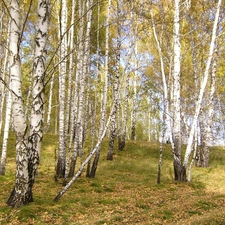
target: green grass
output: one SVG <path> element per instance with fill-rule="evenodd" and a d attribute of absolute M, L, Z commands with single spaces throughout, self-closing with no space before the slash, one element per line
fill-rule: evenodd
<path fill-rule="evenodd" d="M 159 224 L 222 224 L 225 220 L 225 212 L 224 208 L 225 200 L 225 149 L 218 147 L 213 147 L 210 156 L 210 168 L 193 168 L 192 179 L 192 183 L 181 183 L 173 181 L 173 176 L 172 157 L 170 145 L 163 146 L 163 162 L 161 184 L 156 184 L 157 171 L 159 154 L 159 143 L 140 142 L 132 141 L 128 142 L 124 151 L 118 151 L 115 146 L 113 161 L 106 161 L 108 143 L 105 141 L 101 150 L 101 156 L 98 169 L 96 174 L 96 178 L 90 179 L 85 177 L 85 170 L 83 173 L 63 196 L 59 202 L 52 201 L 62 188 L 62 182 L 54 182 L 55 164 L 55 149 L 57 149 L 57 136 L 48 134 L 44 136 L 43 143 L 41 161 L 39 168 L 39 173 L 33 191 L 35 201 L 28 205 L 18 209 L 13 209 L 5 204 L 14 185 L 15 159 L 15 137 L 12 135 L 9 140 L 9 149 L 7 162 L 6 175 L 0 177 L 0 224 L 32 224 L 36 225 L 53 224 L 70 224 L 81 225 L 88 224 L 92 225 L 103 224 L 111 225 L 124 224 L 134 225 Z M 88 146 L 86 146 L 85 155 L 89 152 Z"/>

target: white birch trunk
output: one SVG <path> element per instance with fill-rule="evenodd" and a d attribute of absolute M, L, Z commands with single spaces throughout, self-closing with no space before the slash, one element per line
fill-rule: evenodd
<path fill-rule="evenodd" d="M 214 102 L 215 84 L 216 78 L 217 62 L 216 56 L 216 52 L 214 55 L 212 66 L 211 77 L 210 92 L 206 100 L 206 109 L 202 109 L 200 115 L 201 120 L 200 124 L 201 138 L 201 147 L 198 153 L 197 161 L 197 165 L 200 167 L 208 167 L 209 165 L 209 148 L 211 144 L 212 136 L 212 123 L 214 112 L 214 106 L 213 108 Z"/>
<path fill-rule="evenodd" d="M 69 174 L 69 163 L 71 150 L 72 146 L 73 139 L 73 135 L 74 129 L 73 131 L 74 126 L 74 122 L 72 119 L 74 118 L 72 105 L 71 102 L 73 100 L 72 97 L 72 82 L 74 71 L 74 56 L 72 53 L 72 52 L 74 48 L 74 28 L 75 24 L 74 23 L 75 19 L 75 15 L 76 1 L 74 0 L 72 0 L 72 4 L 71 23 L 71 27 L 69 33 L 69 44 L 70 50 L 69 63 L 68 80 L 67 87 L 68 85 L 67 92 L 67 98 L 66 113 L 65 132 L 71 134 L 69 142 L 68 151 L 68 156 L 66 161 L 65 172 L 65 179 L 64 183 L 66 183 L 66 180 Z M 70 121 L 71 123 L 69 127 L 69 125 Z"/>
<path fill-rule="evenodd" d="M 128 103 L 127 99 L 129 98 L 129 86 L 130 72 L 130 68 L 129 66 L 128 72 L 126 77 L 125 86 L 126 84 L 125 89 L 124 104 L 121 105 L 122 111 L 123 111 L 122 116 L 122 126 L 121 139 L 119 143 L 119 150 L 124 150 L 126 142 L 127 125 L 128 115 Z"/>
<path fill-rule="evenodd" d="M 196 127 L 197 127 L 197 122 L 200 111 L 203 96 L 208 79 L 210 66 L 211 64 L 212 59 L 215 46 L 215 44 L 217 29 L 219 17 L 221 2 L 222 4 L 222 0 L 218 0 L 217 8 L 215 18 L 212 32 L 212 36 L 210 45 L 209 54 L 205 70 L 202 83 L 201 83 L 199 95 L 195 110 L 194 118 L 193 121 L 189 135 L 188 143 L 187 146 L 184 159 L 184 167 L 187 168 L 190 156 L 192 149 L 192 144 Z"/>
<path fill-rule="evenodd" d="M 98 140 L 94 148 L 90 153 L 88 156 L 80 166 L 79 170 L 76 173 L 66 186 L 62 189 L 54 199 L 54 201 L 58 201 L 65 193 L 76 180 L 81 174 L 84 168 L 88 163 L 96 152 L 99 149 L 102 142 L 105 136 L 106 132 L 108 129 L 111 119 L 115 107 L 115 103 L 114 102 L 111 108 L 111 111 L 107 121 L 105 124 L 103 131 L 101 135 L 99 135 Z M 118 99 L 118 96 L 117 97 Z"/>
<path fill-rule="evenodd" d="M 107 14 L 106 17 L 106 32 L 105 49 L 105 53 L 104 72 L 104 78 L 105 78 L 104 82 L 103 101 L 101 109 L 101 117 L 100 124 L 98 140 L 102 135 L 105 127 L 106 116 L 107 110 L 108 88 L 108 75 L 109 57 L 109 22 L 110 16 L 111 0 L 108 0 Z M 97 169 L 98 163 L 100 156 L 100 149 L 101 145 L 97 146 L 94 160 L 92 165 L 91 172 L 89 176 L 91 177 L 95 177 L 95 174 Z"/>
<path fill-rule="evenodd" d="M 67 1 L 63 0 L 61 4 L 61 22 L 60 20 L 61 26 L 61 37 L 60 56 L 60 60 L 61 64 L 60 65 L 59 86 L 59 138 L 58 155 L 58 159 L 56 172 L 56 176 L 60 178 L 64 177 L 65 173 L 66 159 L 66 144 L 65 123 L 65 89 L 66 71 L 67 73 L 66 66 L 66 58 L 65 58 L 67 51 L 67 39 L 66 30 L 67 18 L 66 20 L 67 14 L 67 7 L 66 2 Z"/>
<path fill-rule="evenodd" d="M 0 134 L 2 130 L 2 119 L 3 113 L 2 113 L 3 111 L 5 99 L 5 86 L 2 81 L 0 84 Z M 1 71 L 1 78 L 4 82 L 5 80 L 6 71 L 8 60 L 8 56 L 9 52 L 8 48 L 9 44 L 9 36 L 8 34 L 7 40 L 6 44 L 6 48 L 5 52 L 4 59 L 3 67 Z M 10 21 L 8 24 L 8 33 L 9 35 L 10 31 Z M 4 15 L 3 13 L 2 16 Z"/>
<path fill-rule="evenodd" d="M 83 151 L 84 133 L 84 123 L 85 115 L 84 117 L 85 111 L 84 113 L 85 105 L 85 89 L 87 84 L 86 83 L 86 77 L 88 76 L 90 64 L 90 34 L 91 24 L 92 12 L 92 8 L 90 8 L 92 5 L 92 0 L 89 0 L 86 2 L 87 18 L 86 37 L 85 38 L 83 51 L 82 72 L 80 78 L 80 85 L 79 104 L 78 117 L 77 121 L 78 129 L 78 147 L 77 151 L 79 156 L 82 157 L 83 155 Z"/>
<path fill-rule="evenodd" d="M 34 67 L 33 83 L 32 90 L 31 116 L 30 121 L 30 134 L 28 138 L 29 146 L 29 162 L 28 166 L 30 181 L 30 188 L 32 189 L 34 182 L 40 158 L 41 144 L 42 143 L 44 119 L 44 86 L 45 74 L 47 51 L 46 52 L 47 35 L 49 23 L 49 18 L 50 8 L 48 0 L 38 0 L 38 18 L 39 18 L 37 31 L 37 35 L 35 41 L 36 45 L 35 46 L 35 55 L 33 67 Z"/>
<path fill-rule="evenodd" d="M 54 73 L 51 78 L 50 85 L 49 97 L 48 101 L 47 116 L 46 123 L 46 127 L 45 129 L 47 133 L 50 131 L 51 114 L 52 108 L 52 101 L 53 91 L 54 77 Z"/>
<path fill-rule="evenodd" d="M 73 121 L 74 125 L 74 148 L 71 160 L 70 166 L 69 177 L 72 177 L 74 174 L 76 164 L 77 156 L 79 155 L 80 151 L 80 147 L 79 145 L 83 138 L 79 136 L 81 132 L 83 136 L 82 126 L 83 120 L 82 122 L 82 117 L 83 107 L 82 103 L 84 103 L 84 75 L 85 77 L 83 68 L 84 62 L 83 64 L 84 56 L 84 44 L 83 40 L 84 34 L 84 19 L 83 15 L 84 11 L 84 6 L 85 2 L 83 2 L 80 0 L 78 2 L 78 7 L 79 7 L 78 11 L 79 19 L 79 28 L 77 36 L 77 44 L 78 42 L 77 55 L 76 76 L 75 86 L 74 105 L 73 111 L 74 115 Z"/>
<path fill-rule="evenodd" d="M 167 142 L 171 140 L 171 132 L 170 115 L 169 108 L 168 91 L 166 77 L 164 68 L 164 64 L 162 51 L 156 30 L 153 15 L 151 12 L 152 22 L 152 26 L 153 32 L 157 47 L 159 56 L 160 63 L 161 77 L 162 75 L 163 89 L 164 98 L 163 101 L 163 108 L 165 116 L 163 116 L 164 120 L 163 122 L 163 126 L 165 130 L 163 132 L 166 140 L 162 140 L 162 141 Z"/>
<path fill-rule="evenodd" d="M 131 140 L 136 140 L 136 123 L 137 105 L 137 71 L 138 67 L 137 60 L 137 42 L 135 39 L 134 48 L 134 71 L 133 86 L 133 90 L 134 92 L 132 102 L 131 120 Z M 137 35 L 137 30 L 135 30 L 134 35 Z"/>
<path fill-rule="evenodd" d="M 75 15 L 76 1 L 74 0 L 72 0 L 72 6 L 71 23 L 71 27 L 69 33 L 69 40 L 68 38 L 70 51 L 69 62 L 68 78 L 67 87 L 67 96 L 66 113 L 65 128 L 65 132 L 66 134 L 69 133 L 69 126 L 70 118 L 71 112 L 70 114 L 71 108 L 71 102 L 72 96 L 71 98 L 72 92 L 72 80 L 74 72 L 74 54 L 72 54 L 72 50 L 74 49 L 74 27 Z"/>
<path fill-rule="evenodd" d="M 28 168 L 27 146 L 26 135 L 27 127 L 22 98 L 21 79 L 21 62 L 19 53 L 20 39 L 20 12 L 19 5 L 17 0 L 12 0 L 11 5 L 10 14 L 12 19 L 11 23 L 10 38 L 10 78 L 12 94 L 12 113 L 14 125 L 16 136 L 16 177 L 15 186 L 7 202 L 7 204 L 11 206 L 18 207 L 28 203 L 33 200 L 32 197 L 32 193 L 28 193 L 28 181 L 29 183 Z"/>
<path fill-rule="evenodd" d="M 174 112 L 173 123 L 173 139 L 174 147 L 173 151 L 174 165 L 174 176 L 175 180 L 181 181 L 185 181 L 186 179 L 186 172 L 183 167 L 182 165 L 181 154 L 181 128 L 180 95 L 180 53 L 181 49 L 180 44 L 180 14 L 179 16 L 180 10 L 180 0 L 175 0 L 174 22 L 174 59 L 173 78 L 174 79 L 173 86 L 173 108 Z"/>
<path fill-rule="evenodd" d="M 121 42 L 121 26 L 122 26 L 119 22 L 120 18 L 120 14 L 121 6 L 119 1 L 117 1 L 117 21 L 118 19 L 117 26 L 117 37 L 116 56 L 116 66 L 115 73 L 113 81 L 113 100 L 115 105 L 111 120 L 111 124 L 109 145 L 108 149 L 107 160 L 113 160 L 113 153 L 114 143 L 116 135 L 117 129 L 116 123 L 117 119 L 117 113 L 119 104 L 118 97 L 117 97 L 119 94 L 118 90 L 119 86 L 120 68 L 120 60 Z"/>
<path fill-rule="evenodd" d="M 0 175 L 5 175 L 6 161 L 7 153 L 8 139 L 10 127 L 11 116 L 12 106 L 12 96 L 10 91 L 8 92 L 6 108 L 5 121 L 4 131 L 2 143 L 2 150 L 0 166 Z"/>

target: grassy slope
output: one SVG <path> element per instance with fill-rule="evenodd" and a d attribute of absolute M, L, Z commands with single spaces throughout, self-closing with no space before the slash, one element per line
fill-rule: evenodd
<path fill-rule="evenodd" d="M 126 224 L 133 225 L 138 224 L 142 225 L 151 224 L 223 224 L 225 221 L 225 211 L 224 207 L 225 199 L 225 151 L 221 148 L 214 148 L 211 152 L 211 160 L 209 168 L 194 168 L 193 173 L 193 179 L 191 184 L 185 183 L 177 183 L 173 181 L 172 157 L 168 145 L 164 146 L 164 154 L 162 184 L 157 185 L 156 180 L 159 146 L 156 144 L 137 142 L 129 142 L 126 147 L 126 150 L 122 152 L 115 151 L 114 161 L 109 161 L 105 160 L 107 147 L 103 146 L 101 159 L 95 180 L 85 178 L 85 173 L 77 180 L 59 202 L 53 202 L 53 198 L 58 194 L 62 187 L 60 183 L 54 183 L 54 152 L 58 141 L 54 135 L 47 135 L 44 140 L 41 163 L 39 170 L 39 174 L 34 189 L 34 197 L 35 201 L 31 204 L 18 209 L 14 209 L 7 207 L 5 203 L 13 187 L 14 181 L 14 170 L 15 166 L 14 159 L 15 155 L 13 147 L 15 143 L 13 138 L 10 139 L 10 144 L 7 163 L 7 175 L 0 177 L 0 224 L 74 224 L 79 225 L 110 224 Z"/>

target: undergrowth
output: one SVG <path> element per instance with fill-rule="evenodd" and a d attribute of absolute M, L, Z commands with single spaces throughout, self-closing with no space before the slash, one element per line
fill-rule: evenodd
<path fill-rule="evenodd" d="M 170 145 L 163 145 L 163 162 L 161 180 L 161 184 L 156 183 L 157 170 L 159 157 L 159 143 L 154 143 L 131 141 L 127 142 L 126 147 L 124 151 L 118 151 L 116 146 L 114 152 L 114 161 L 106 161 L 107 149 L 107 142 L 104 142 L 101 149 L 101 156 L 95 179 L 86 178 L 84 170 L 82 174 L 65 194 L 58 203 L 53 201 L 54 198 L 62 188 L 62 181 L 54 182 L 55 164 L 55 152 L 57 152 L 57 136 L 48 134 L 44 136 L 41 158 L 38 173 L 33 191 L 34 193 L 34 202 L 21 208 L 16 209 L 9 207 L 5 203 L 11 192 L 14 184 L 15 168 L 15 137 L 9 138 L 9 143 L 6 173 L 6 176 L 0 176 L 0 224 L 58 224 L 93 225 L 103 224 L 107 225 L 126 224 L 133 225 L 138 224 L 142 225 L 151 224 L 222 224 L 225 222 L 225 213 L 224 209 L 225 197 L 225 166 L 224 168 L 225 150 L 221 147 L 213 147 L 210 154 L 210 168 L 192 168 L 192 183 L 181 183 L 173 181 L 173 170 L 172 157 Z M 87 145 L 85 148 L 85 157 L 90 150 Z M 78 162 L 77 169 L 81 163 Z"/>

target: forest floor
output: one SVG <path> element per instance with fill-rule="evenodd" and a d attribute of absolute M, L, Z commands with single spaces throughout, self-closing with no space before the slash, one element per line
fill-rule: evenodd
<path fill-rule="evenodd" d="M 115 149 L 113 161 L 106 161 L 107 142 L 102 145 L 101 157 L 95 179 L 86 178 L 85 171 L 82 174 L 62 197 L 58 202 L 52 201 L 62 188 L 62 182 L 55 182 L 54 178 L 55 168 L 55 150 L 57 147 L 57 136 L 48 134 L 44 136 L 41 160 L 39 168 L 39 173 L 33 191 L 35 201 L 30 204 L 17 209 L 9 207 L 5 203 L 13 188 L 15 173 L 15 141 L 13 137 L 9 139 L 9 149 L 7 162 L 6 175 L 0 177 L 0 224 L 27 225 L 57 224 L 62 225 L 72 224 L 77 225 L 120 225 L 177 224 L 184 225 L 191 224 L 195 225 L 206 224 L 212 225 L 216 224 L 221 225 L 225 225 L 225 149 L 221 147 L 215 147 L 211 149 L 210 166 L 207 168 L 193 168 L 191 183 L 180 183 L 173 181 L 172 155 L 169 144 L 164 146 L 162 174 L 161 179 L 161 184 L 156 184 L 159 153 L 159 143 L 137 142 L 128 142 L 124 151 L 119 151 Z M 86 154 L 89 152 L 89 148 L 85 148 Z"/>

